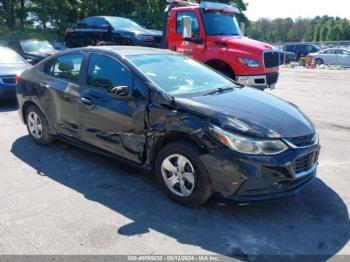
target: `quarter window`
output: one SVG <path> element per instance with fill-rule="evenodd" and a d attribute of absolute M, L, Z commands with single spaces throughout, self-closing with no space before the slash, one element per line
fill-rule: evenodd
<path fill-rule="evenodd" d="M 132 87 L 132 76 L 130 72 L 122 65 L 114 59 L 110 57 L 102 55 L 97 54 L 93 54 L 90 56 L 88 69 L 87 84 L 94 87 L 108 91 L 110 89 L 117 86 L 127 86 Z"/>
<path fill-rule="evenodd" d="M 55 77 L 64 79 L 66 80 L 75 82 L 79 82 L 80 71 L 83 59 L 83 55 L 81 54 L 70 54 L 66 55 L 60 56 L 48 62 L 45 66 L 45 73 Z"/>
<path fill-rule="evenodd" d="M 200 29 L 198 20 L 196 14 L 192 12 L 177 12 L 176 33 L 182 34 L 183 28 L 183 17 L 190 17 L 192 21 L 192 37 L 199 37 Z"/>

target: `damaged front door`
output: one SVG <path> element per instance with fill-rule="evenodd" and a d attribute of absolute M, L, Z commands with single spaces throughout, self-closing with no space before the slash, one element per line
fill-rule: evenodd
<path fill-rule="evenodd" d="M 95 54 L 91 54 L 88 63 L 86 85 L 81 90 L 81 107 L 80 112 L 81 118 L 82 140 L 87 143 L 136 162 L 141 163 L 146 139 L 145 128 L 146 99 L 143 100 L 136 96 L 133 91 L 136 84 L 136 79 L 130 71 L 118 61 L 111 57 L 105 55 Z"/>

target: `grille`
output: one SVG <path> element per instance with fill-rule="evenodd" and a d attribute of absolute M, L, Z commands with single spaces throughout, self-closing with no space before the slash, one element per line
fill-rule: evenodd
<path fill-rule="evenodd" d="M 15 76 L 0 76 L 1 82 L 3 82 L 5 84 L 16 84 L 16 81 Z"/>
<path fill-rule="evenodd" d="M 265 68 L 269 68 L 278 67 L 280 64 L 280 53 L 276 51 L 277 52 L 273 52 L 274 51 L 270 52 L 265 52 L 264 55 L 264 60 Z"/>
<path fill-rule="evenodd" d="M 305 155 L 298 158 L 294 161 L 294 169 L 296 174 L 300 173 L 305 172 L 311 169 L 314 164 L 318 161 L 318 151 Z"/>
<path fill-rule="evenodd" d="M 317 139 L 315 134 L 310 134 L 312 135 L 298 137 L 290 138 L 287 139 L 289 142 L 298 147 L 303 147 L 310 146 L 315 144 L 316 140 Z"/>
<path fill-rule="evenodd" d="M 270 73 L 266 75 L 266 81 L 267 85 L 272 85 L 276 84 L 278 80 L 278 75 L 279 77 L 278 73 Z"/>

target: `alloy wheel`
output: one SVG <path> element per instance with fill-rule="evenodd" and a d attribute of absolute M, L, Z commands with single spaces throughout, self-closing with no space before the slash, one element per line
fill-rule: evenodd
<path fill-rule="evenodd" d="M 28 114 L 28 118 L 27 120 L 30 134 L 35 138 L 40 140 L 43 135 L 43 126 L 40 117 L 33 111 Z"/>
<path fill-rule="evenodd" d="M 164 159 L 161 166 L 161 173 L 165 183 L 169 190 L 176 195 L 183 197 L 189 197 L 192 193 L 194 189 L 196 179 L 195 170 L 192 164 L 189 159 L 182 155 L 178 154 L 173 154 Z"/>

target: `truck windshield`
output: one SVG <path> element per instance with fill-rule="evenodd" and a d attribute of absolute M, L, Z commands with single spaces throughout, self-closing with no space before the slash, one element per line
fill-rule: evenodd
<path fill-rule="evenodd" d="M 189 98 L 203 95 L 211 91 L 222 88 L 235 87 L 235 84 L 226 78 L 205 66 L 189 58 L 183 56 L 170 54 L 152 54 L 148 55 L 138 55 L 128 56 L 128 59 L 146 75 L 158 86 L 170 95 L 177 97 L 184 97 Z"/>
<path fill-rule="evenodd" d="M 224 12 L 210 11 L 204 11 L 203 14 L 204 21 L 206 30 L 208 35 L 242 35 L 241 31 L 238 25 L 238 23 L 235 17 L 231 14 L 223 13 Z"/>

